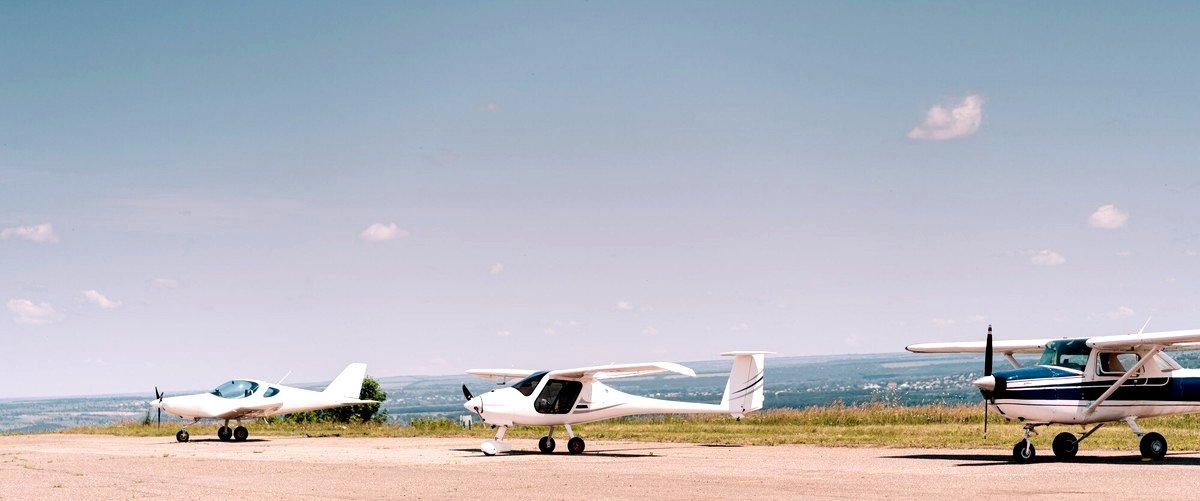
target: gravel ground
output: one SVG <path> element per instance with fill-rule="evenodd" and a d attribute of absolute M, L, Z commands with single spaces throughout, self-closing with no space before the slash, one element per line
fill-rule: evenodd
<path fill-rule="evenodd" d="M 848 498 L 1061 498 L 1066 494 L 1087 494 L 1086 499 L 1175 498 L 1188 499 L 1194 495 L 1199 453 L 1174 453 L 1160 463 L 1143 462 L 1135 453 L 1083 452 L 1078 461 L 1066 463 L 1042 457 L 1033 465 L 1009 464 L 1007 451 L 861 448 L 827 448 L 807 446 L 742 447 L 593 441 L 582 456 L 536 454 L 535 440 L 512 440 L 515 451 L 507 456 L 485 457 L 477 450 L 478 442 L 470 439 L 400 438 L 254 438 L 244 443 L 223 443 L 201 436 L 183 445 L 168 437 L 145 438 L 86 435 L 29 435 L 0 437 L 0 499 L 127 499 L 131 498 L 236 499 L 523 498 L 547 499 Z"/>

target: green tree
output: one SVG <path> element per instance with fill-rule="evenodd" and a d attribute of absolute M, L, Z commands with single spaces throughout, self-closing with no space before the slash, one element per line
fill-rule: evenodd
<path fill-rule="evenodd" d="M 385 423 L 388 419 L 388 412 L 379 404 L 359 404 L 361 405 L 348 406 L 317 411 L 310 411 L 290 414 L 283 416 L 283 420 L 296 423 L 323 422 L 337 422 L 341 423 L 364 422 Z M 375 400 L 381 402 L 386 401 L 387 395 L 375 379 L 368 375 L 364 378 L 359 398 L 363 400 Z"/>

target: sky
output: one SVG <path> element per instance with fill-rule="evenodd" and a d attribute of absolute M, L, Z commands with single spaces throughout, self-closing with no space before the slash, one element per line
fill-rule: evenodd
<path fill-rule="evenodd" d="M 317 381 L 332 379 L 348 362 L 367 362 L 371 375 L 452 374 L 471 368 L 556 368 L 617 362 L 705 360 L 727 350 L 770 350 L 789 355 L 897 352 L 911 342 L 981 340 L 989 323 L 1007 339 L 1119 334 L 1200 326 L 1200 59 L 1200 7 L 1193 3 L 1017 2 L 998 4 L 829 2 L 206 2 L 0 3 L 0 348 L 1 398 L 212 387 L 231 377 Z"/>

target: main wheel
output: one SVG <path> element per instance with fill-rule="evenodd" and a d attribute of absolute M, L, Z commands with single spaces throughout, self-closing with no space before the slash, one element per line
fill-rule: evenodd
<path fill-rule="evenodd" d="M 551 436 L 545 436 L 540 439 L 538 444 L 539 450 L 543 453 L 549 453 L 553 452 L 556 446 L 556 442 Z"/>
<path fill-rule="evenodd" d="M 218 428 L 217 433 L 218 438 L 222 441 L 228 441 L 232 438 L 233 434 L 232 429 L 224 425 Z"/>
<path fill-rule="evenodd" d="M 190 437 L 189 433 L 185 430 L 179 430 L 176 435 L 177 442 L 188 442 Z"/>
<path fill-rule="evenodd" d="M 241 442 L 247 440 L 249 434 L 247 428 L 243 426 L 237 426 L 233 431 L 233 438 L 237 441 Z"/>
<path fill-rule="evenodd" d="M 1143 436 L 1140 442 L 1140 450 L 1143 457 L 1154 460 L 1160 460 L 1164 459 L 1168 449 L 1166 440 L 1163 436 L 1157 433 L 1152 432 Z"/>
<path fill-rule="evenodd" d="M 573 455 L 577 455 L 583 453 L 585 448 L 585 444 L 584 440 L 580 437 L 573 437 L 568 442 L 568 452 Z"/>
<path fill-rule="evenodd" d="M 1022 440 L 1014 445 L 1013 452 L 1014 460 L 1019 463 L 1027 463 L 1032 462 L 1036 454 L 1033 444 L 1026 440 Z"/>
<path fill-rule="evenodd" d="M 1077 438 L 1071 433 L 1064 432 L 1055 436 L 1052 443 L 1052 449 L 1055 456 L 1061 459 L 1070 459 L 1075 457 L 1079 450 Z"/>

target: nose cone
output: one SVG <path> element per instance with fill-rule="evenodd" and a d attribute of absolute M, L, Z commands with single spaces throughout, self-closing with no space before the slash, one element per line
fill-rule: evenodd
<path fill-rule="evenodd" d="M 161 400 L 154 400 L 150 401 L 150 405 L 155 408 L 162 408 L 162 404 Z"/>
<path fill-rule="evenodd" d="M 994 390 L 996 386 L 996 380 L 995 376 L 990 375 L 979 378 L 972 383 L 981 390 L 990 391 Z"/>
<path fill-rule="evenodd" d="M 471 399 L 464 403 L 464 408 L 477 414 L 481 414 L 481 397 L 478 396 Z"/>

